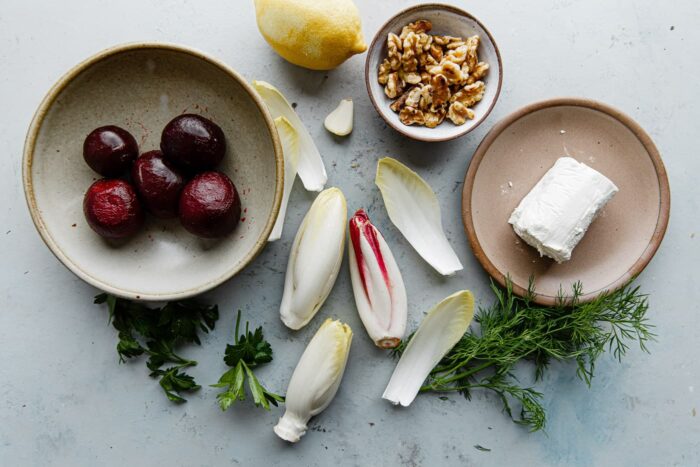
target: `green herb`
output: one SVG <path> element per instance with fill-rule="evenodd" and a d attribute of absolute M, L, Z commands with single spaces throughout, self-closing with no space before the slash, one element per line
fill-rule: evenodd
<path fill-rule="evenodd" d="M 160 377 L 160 385 L 169 400 L 179 403 L 187 401 L 179 394 L 188 391 L 192 391 L 200 388 L 193 377 L 184 372 L 185 368 L 195 366 L 198 362 L 181 357 L 174 349 L 180 345 L 190 343 L 201 345 L 199 331 L 207 333 L 214 328 L 219 315 L 217 306 L 205 305 L 192 300 L 169 302 L 160 308 L 150 308 L 140 303 L 115 297 L 109 294 L 103 293 L 95 297 L 94 304 L 107 304 L 109 312 L 109 320 L 118 332 L 117 352 L 121 363 L 144 354 L 148 355 L 147 366 L 150 371 L 150 377 Z M 166 363 L 175 365 L 161 369 Z"/>
<path fill-rule="evenodd" d="M 237 315 L 233 345 L 227 345 L 224 358 L 225 363 L 232 368 L 222 375 L 217 384 L 210 385 L 213 387 L 226 388 L 224 392 L 217 395 L 220 407 L 225 412 L 236 400 L 245 400 L 245 380 L 248 379 L 248 386 L 256 406 L 260 406 L 270 411 L 270 404 L 277 406 L 279 402 L 284 402 L 284 397 L 268 391 L 259 381 L 253 372 L 253 369 L 273 360 L 271 345 L 264 338 L 261 326 L 252 333 L 249 329 L 249 323 L 246 322 L 245 333 L 239 336 L 239 329 L 241 314 L 240 309 Z"/>
<path fill-rule="evenodd" d="M 479 334 L 467 332 L 454 347 L 432 371 L 421 390 L 442 392 L 457 391 L 470 400 L 472 390 L 483 389 L 494 391 L 499 397 L 507 414 L 517 423 L 527 426 L 532 431 L 543 429 L 546 423 L 545 410 L 541 402 L 543 394 L 530 387 L 522 387 L 512 372 L 516 363 L 525 360 L 534 363 L 535 380 L 541 380 L 551 360 L 576 361 L 578 377 L 590 386 L 598 357 L 607 350 L 612 352 L 616 359 L 621 360 L 629 348 L 629 342 L 637 341 L 642 350 L 648 352 L 646 344 L 655 337 L 646 316 L 648 308 L 647 296 L 639 292 L 639 288 L 628 285 L 612 293 L 605 293 L 590 303 L 581 303 L 582 286 L 579 282 L 573 285 L 571 298 L 565 298 L 561 289 L 555 306 L 545 307 L 534 303 L 534 282 L 531 278 L 526 296 L 521 298 L 513 294 L 511 281 L 507 277 L 505 290 L 492 283 L 491 288 L 496 298 L 492 306 L 481 309 L 475 320 L 480 326 Z M 511 406 L 515 402 L 520 408 L 519 416 L 514 416 Z M 399 355 L 403 350 L 403 344 L 396 351 Z"/>

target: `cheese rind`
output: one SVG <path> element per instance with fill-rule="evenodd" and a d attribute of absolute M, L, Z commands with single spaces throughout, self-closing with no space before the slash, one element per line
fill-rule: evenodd
<path fill-rule="evenodd" d="M 560 157 L 523 199 L 510 216 L 509 221 L 517 235 L 531 246 L 537 249 L 541 256 L 547 256 L 560 263 L 570 259 L 573 250 L 588 229 L 591 223 L 609 200 L 618 192 L 618 187 L 604 175 L 570 157 Z"/>

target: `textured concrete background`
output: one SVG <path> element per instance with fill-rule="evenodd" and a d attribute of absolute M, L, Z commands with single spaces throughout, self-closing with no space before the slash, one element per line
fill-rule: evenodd
<path fill-rule="evenodd" d="M 332 465 L 698 465 L 700 461 L 700 337 L 698 272 L 700 238 L 697 137 L 700 108 L 697 85 L 700 68 L 700 8 L 696 0 L 657 1 L 563 0 L 454 2 L 479 17 L 494 34 L 503 55 L 505 78 L 501 99 L 487 122 L 469 136 L 449 143 L 423 144 L 408 141 L 382 123 L 369 103 L 363 81 L 364 56 L 354 57 L 333 73 L 317 73 L 293 67 L 276 56 L 257 33 L 251 1 L 38 1 L 2 0 L 0 7 L 0 178 L 0 252 L 0 465 Z M 255 325 L 263 325 L 276 353 L 274 362 L 260 371 L 260 377 L 272 390 L 284 391 L 293 367 L 312 333 L 325 316 L 339 316 L 356 330 L 346 377 L 334 403 L 311 423 L 311 430 L 299 445 L 289 446 L 277 439 L 271 430 L 282 410 L 267 413 L 245 402 L 222 414 L 215 403 L 215 389 L 205 387 L 180 407 L 166 401 L 156 382 L 149 379 L 143 363 L 117 365 L 114 330 L 107 325 L 107 313 L 90 304 L 95 291 L 68 272 L 45 247 L 30 222 L 21 188 L 21 152 L 25 132 L 37 104 L 54 81 L 75 63 L 112 44 L 139 40 L 169 41 L 196 47 L 227 62 L 249 79 L 265 79 L 277 85 L 295 103 L 325 158 L 330 184 L 342 187 L 353 209 L 364 205 L 391 243 L 409 289 L 411 329 L 428 306 L 461 287 L 471 288 L 482 302 L 488 300 L 487 279 L 468 248 L 459 213 L 462 178 L 475 147 L 495 121 L 529 102 L 556 96 L 581 96 L 598 99 L 624 110 L 649 131 L 664 156 L 672 188 L 672 216 L 665 242 L 639 281 L 651 297 L 650 315 L 659 337 L 648 356 L 635 348 L 621 366 L 607 356 L 600 360 L 591 390 L 577 379 L 572 365 L 554 365 L 538 388 L 544 392 L 549 418 L 548 433 L 531 434 L 506 419 L 494 397 L 478 393 L 469 404 L 456 395 L 444 401 L 433 395 L 420 396 L 409 409 L 395 409 L 379 398 L 395 364 L 371 345 L 356 314 L 346 264 L 321 314 L 303 332 L 290 333 L 277 318 L 289 243 L 313 196 L 295 186 L 283 240 L 270 246 L 246 271 L 205 297 L 221 306 L 222 315 L 215 332 L 186 353 L 201 362 L 192 372 L 203 385 L 214 382 L 224 370 L 221 354 L 232 333 L 234 310 L 240 307 Z M 377 158 L 392 154 L 419 171 L 439 194 L 447 233 L 466 269 L 447 280 L 428 268 L 390 223 L 372 179 Z M 348 139 L 335 139 L 322 128 L 322 120 L 344 96 L 355 98 L 355 130 Z M 366 39 L 405 2 L 358 0 Z M 492 451 L 475 450 L 477 444 Z"/>

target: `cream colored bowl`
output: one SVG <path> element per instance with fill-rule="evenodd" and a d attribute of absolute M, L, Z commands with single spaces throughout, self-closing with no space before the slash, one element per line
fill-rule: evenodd
<path fill-rule="evenodd" d="M 127 298 L 142 300 L 162 300 L 179 299 L 199 294 L 224 282 L 245 267 L 263 249 L 278 213 L 282 195 L 283 157 L 274 124 L 263 102 L 242 77 L 225 65 L 199 52 L 175 45 L 155 44 L 128 44 L 105 50 L 77 65 L 58 81 L 41 103 L 30 126 L 24 150 L 23 179 L 26 198 L 32 218 L 43 240 L 59 260 L 80 278 L 100 289 Z M 216 241 L 198 239 L 183 229 L 177 220 L 165 221 L 148 217 L 144 227 L 136 236 L 120 244 L 107 242 L 92 231 L 84 219 L 82 205 L 84 193 L 93 181 L 101 177 L 84 164 L 81 147 L 86 135 L 96 127 L 112 124 L 125 128 L 136 137 L 141 152 L 158 149 L 162 129 L 170 119 L 185 112 L 200 114 L 221 125 L 227 139 L 227 154 L 219 169 L 227 174 L 237 187 L 242 200 L 242 220 L 231 235 Z"/>

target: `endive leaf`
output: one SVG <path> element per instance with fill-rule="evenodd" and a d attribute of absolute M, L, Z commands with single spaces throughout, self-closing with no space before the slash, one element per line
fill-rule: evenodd
<path fill-rule="evenodd" d="M 474 301 L 473 295 L 469 291 L 463 290 L 448 297 L 439 303 L 428 313 L 407 345 L 394 371 L 382 397 L 393 403 L 408 407 L 415 398 L 429 373 L 466 332 L 473 317 Z"/>
<path fill-rule="evenodd" d="M 307 191 L 322 191 L 327 181 L 327 176 L 324 164 L 320 154 L 313 140 L 301 120 L 281 92 L 269 83 L 262 81 L 253 81 L 253 86 L 265 102 L 273 118 L 281 116 L 285 117 L 298 134 L 300 154 L 299 153 L 298 173 Z"/>
<path fill-rule="evenodd" d="M 295 237 L 286 271 L 284 291 L 280 308 L 280 317 L 287 327 L 297 330 L 306 325 L 318 311 L 328 296 L 336 280 L 342 261 L 344 247 L 347 212 L 346 201 L 342 191 L 334 187 L 325 190 L 319 194 L 304 218 Z"/>
<path fill-rule="evenodd" d="M 463 268 L 461 263 L 448 241 L 443 230 L 440 209 L 437 198 L 430 186 L 416 173 L 393 158 L 386 157 L 379 160 L 375 181 L 381 192 L 390 219 L 419 254 L 442 275 L 450 275 Z"/>
<path fill-rule="evenodd" d="M 352 330 L 348 325 L 336 320 L 327 319 L 321 326 L 309 343 L 301 357 L 290 379 L 285 403 L 286 407 L 285 413 L 274 428 L 275 433 L 281 438 L 291 442 L 297 442 L 305 434 L 309 419 L 322 411 L 330 404 L 338 389 L 343 376 L 352 340 Z"/>
<path fill-rule="evenodd" d="M 277 219 L 270 235 L 267 241 L 275 241 L 281 238 L 289 198 L 297 173 L 299 157 L 299 142 L 298 133 L 291 124 L 285 117 L 281 116 L 274 120 L 282 146 L 284 157 L 284 185 L 282 201 Z"/>
<path fill-rule="evenodd" d="M 360 317 L 369 335 L 378 347 L 385 348 L 394 348 L 400 343 L 405 331 L 407 316 L 407 296 L 400 270 L 388 245 L 379 231 L 371 222 L 364 209 L 359 209 L 351 219 L 349 223 L 350 244 L 348 249 L 349 267 L 355 301 Z"/>

